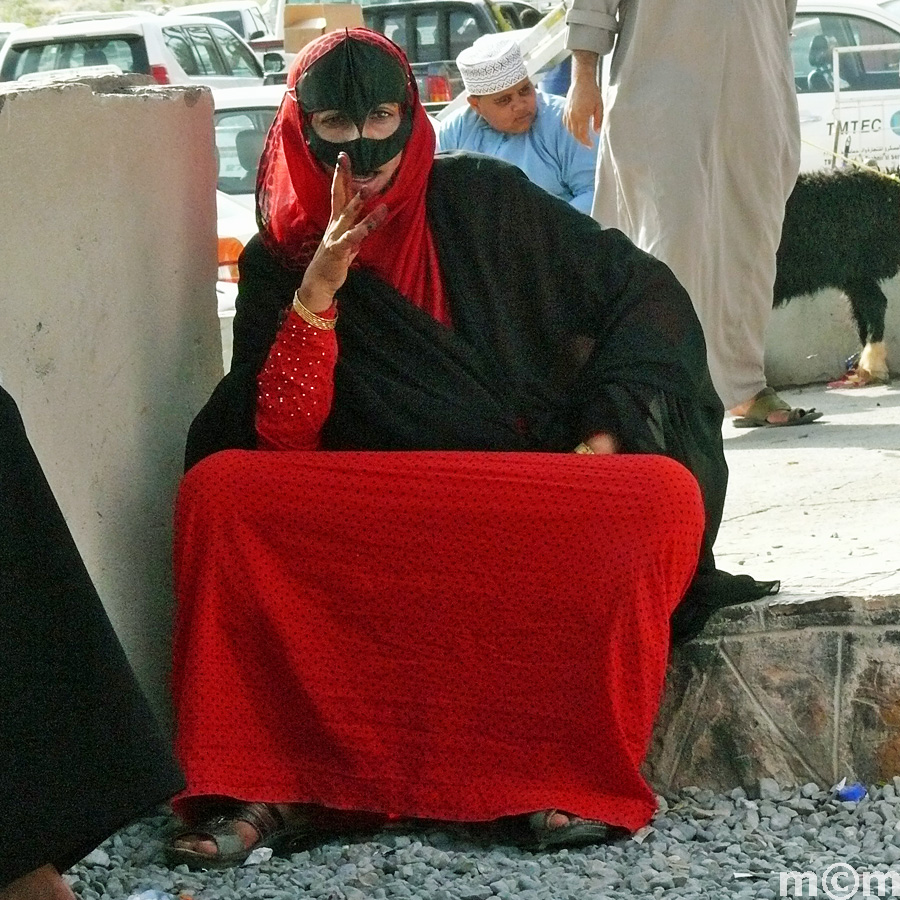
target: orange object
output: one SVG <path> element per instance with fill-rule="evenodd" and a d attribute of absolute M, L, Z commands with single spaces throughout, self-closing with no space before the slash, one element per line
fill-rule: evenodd
<path fill-rule="evenodd" d="M 243 250 L 243 245 L 241 241 L 235 238 L 228 237 L 224 238 L 220 237 L 218 241 L 218 280 L 237 283 L 239 279 L 238 264 L 239 257 Z"/>

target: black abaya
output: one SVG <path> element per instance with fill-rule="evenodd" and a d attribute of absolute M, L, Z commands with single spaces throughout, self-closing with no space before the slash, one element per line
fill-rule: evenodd
<path fill-rule="evenodd" d="M 340 313 L 334 402 L 323 435 L 325 449 L 570 451 L 591 433 L 605 431 L 616 436 L 623 453 L 661 453 L 682 462 L 698 480 L 705 500 L 706 530 L 698 575 L 673 618 L 673 639 L 680 642 L 696 634 L 717 607 L 761 597 L 776 585 L 717 571 L 711 551 L 723 512 L 727 475 L 721 433 L 724 411 L 710 380 L 702 331 L 688 295 L 665 265 L 642 251 L 617 230 L 605 228 L 529 182 L 517 168 L 473 153 L 439 155 L 433 163 L 426 204 L 448 298 L 452 327 L 443 326 L 368 271 L 352 269 L 337 297 Z M 256 237 L 242 256 L 232 368 L 192 426 L 187 449 L 187 466 L 220 448 L 255 448 L 256 379 L 304 272 L 283 267 Z"/>
<path fill-rule="evenodd" d="M 0 801 L 4 822 L 0 848 L 0 887 L 48 862 L 64 871 L 123 825 L 179 791 L 183 783 L 132 672 L 24 430 L 20 414 L 10 395 L 0 388 L 0 665 Z"/>

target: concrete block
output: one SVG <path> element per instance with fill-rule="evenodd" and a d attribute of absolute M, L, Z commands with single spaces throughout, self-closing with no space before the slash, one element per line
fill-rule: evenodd
<path fill-rule="evenodd" d="M 109 614 L 154 708 L 165 718 L 171 613 L 171 518 L 187 426 L 222 374 L 222 362 L 215 294 L 216 260 L 215 175 L 211 93 L 203 87 L 135 87 L 127 78 L 26 88 L 10 84 L 0 98 L 0 194 L 5 200 L 0 233 L 0 311 L 0 371 L 4 385 L 19 404 L 28 432 Z"/>

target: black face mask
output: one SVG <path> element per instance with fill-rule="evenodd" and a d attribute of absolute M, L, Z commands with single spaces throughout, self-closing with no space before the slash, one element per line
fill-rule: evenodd
<path fill-rule="evenodd" d="M 354 175 L 364 176 L 372 173 L 402 151 L 412 131 L 412 112 L 407 103 L 407 73 L 399 62 L 377 46 L 348 38 L 311 65 L 296 84 L 296 96 L 304 115 L 303 132 L 312 153 L 323 165 L 336 167 L 339 152 L 348 153 Z M 403 116 L 397 129 L 389 138 L 377 139 L 362 137 L 339 143 L 328 141 L 317 135 L 311 124 L 311 113 L 337 109 L 354 123 L 360 136 L 371 112 L 383 103 L 399 103 Z"/>

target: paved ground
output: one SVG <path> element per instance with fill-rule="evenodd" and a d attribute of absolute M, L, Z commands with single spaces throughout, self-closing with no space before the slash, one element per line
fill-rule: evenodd
<path fill-rule="evenodd" d="M 827 390 L 822 384 L 779 393 L 795 405 L 821 409 L 826 415 L 813 425 L 784 428 L 736 429 L 727 418 L 723 430 L 730 473 L 729 492 L 716 549 L 719 567 L 734 572 L 746 572 L 760 579 L 782 579 L 782 599 L 837 594 L 857 595 L 900 594 L 900 384 L 856 389 Z"/>

